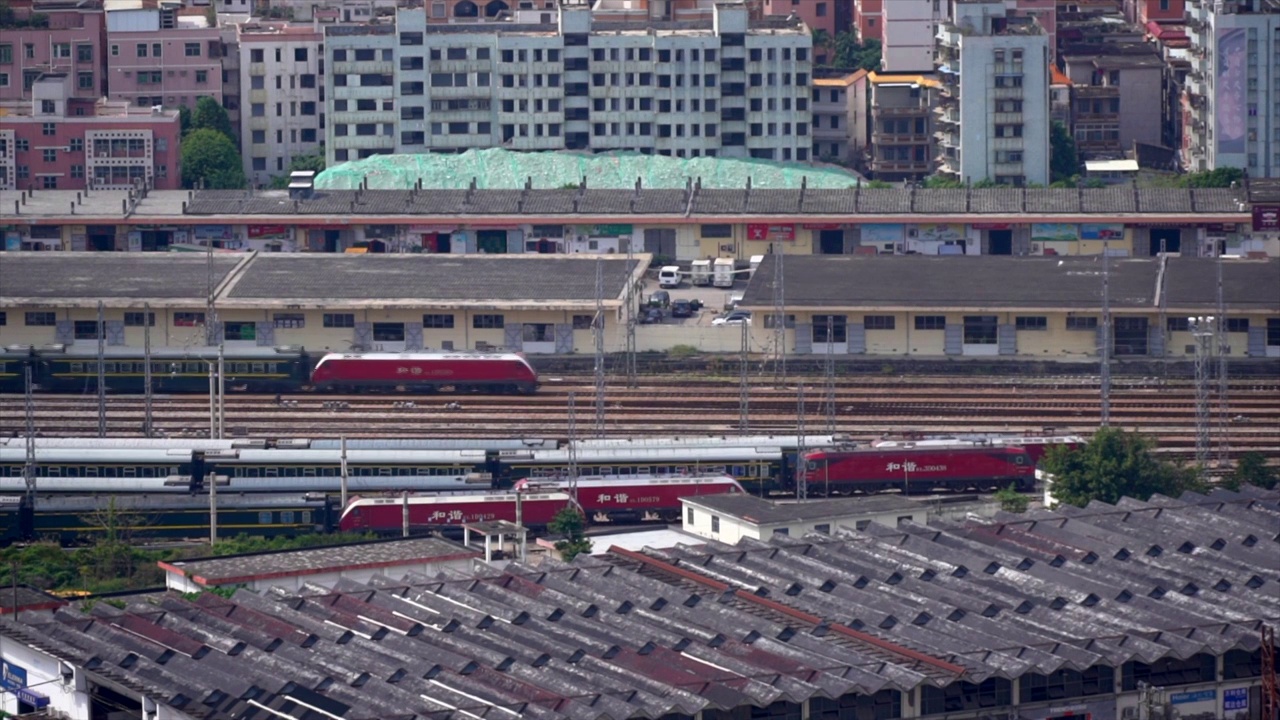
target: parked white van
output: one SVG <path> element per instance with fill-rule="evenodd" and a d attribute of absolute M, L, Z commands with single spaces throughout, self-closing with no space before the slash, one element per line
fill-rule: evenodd
<path fill-rule="evenodd" d="M 681 272 L 679 266 L 664 266 L 660 268 L 658 278 L 660 287 L 665 288 L 675 288 L 680 286 L 681 282 Z"/>

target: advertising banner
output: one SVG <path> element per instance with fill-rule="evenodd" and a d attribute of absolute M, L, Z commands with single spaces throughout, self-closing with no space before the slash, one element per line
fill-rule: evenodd
<path fill-rule="evenodd" d="M 1109 240 L 1122 240 L 1124 236 L 1124 224 L 1098 224 L 1086 223 L 1080 225 L 1080 239 L 1100 241 Z"/>
<path fill-rule="evenodd" d="M 778 225 L 758 224 L 752 223 L 747 225 L 747 236 L 749 240 L 758 241 L 795 241 L 795 228 L 794 224 Z"/>
<path fill-rule="evenodd" d="M 1264 206 L 1254 205 L 1252 208 L 1252 229 L 1256 232 L 1280 232 L 1280 206 Z"/>
<path fill-rule="evenodd" d="M 1216 80 L 1211 110 L 1215 113 L 1216 127 L 1216 140 L 1219 154 L 1245 153 L 1247 116 L 1245 111 L 1247 58 L 1246 30 L 1242 28 L 1218 28 L 1217 33 L 1217 47 Z"/>
<path fill-rule="evenodd" d="M 1078 240 L 1078 226 L 1073 224 L 1059 223 L 1032 223 L 1031 240 L 1035 242 L 1072 241 Z"/>

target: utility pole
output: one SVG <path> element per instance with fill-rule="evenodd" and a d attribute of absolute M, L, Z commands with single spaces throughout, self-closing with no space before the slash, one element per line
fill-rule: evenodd
<path fill-rule="evenodd" d="M 25 396 L 25 461 L 23 473 L 26 492 L 30 502 L 34 503 L 37 479 L 33 391 L 32 362 L 30 357 L 24 362 Z"/>
<path fill-rule="evenodd" d="M 1169 330 L 1167 301 L 1168 297 L 1167 288 L 1167 273 L 1168 259 L 1162 249 L 1159 261 L 1158 303 L 1159 314 L 1158 319 L 1158 329 L 1162 338 L 1161 345 L 1161 375 L 1162 381 L 1168 378 L 1168 370 L 1171 353 L 1170 346 L 1171 334 Z"/>
<path fill-rule="evenodd" d="M 745 322 L 740 324 L 741 335 L 740 346 L 739 408 L 739 433 L 745 436 L 749 430 L 750 385 L 749 376 L 749 326 Z"/>
<path fill-rule="evenodd" d="M 217 365 L 217 375 L 216 379 L 217 385 L 217 439 L 223 439 L 225 431 L 225 391 L 224 368 L 224 344 L 220 341 L 218 346 Z"/>
<path fill-rule="evenodd" d="M 775 386 L 780 388 L 786 384 L 786 324 L 784 278 L 784 268 L 785 244 L 779 244 L 781 251 L 774 253 L 774 274 L 773 281 L 774 319 L 773 358 Z"/>
<path fill-rule="evenodd" d="M 1195 340 L 1195 404 L 1196 434 L 1195 457 L 1201 479 L 1205 478 L 1211 453 L 1210 387 L 1211 383 L 1213 342 L 1215 333 L 1214 322 L 1222 320 L 1211 317 L 1200 316 L 1189 318 L 1189 328 Z"/>
<path fill-rule="evenodd" d="M 824 367 L 824 381 L 825 401 L 824 406 L 826 426 L 825 430 L 828 435 L 834 435 L 836 431 L 836 409 L 834 353 L 833 349 L 834 341 L 833 331 L 834 327 L 833 316 L 827 315 L 826 328 L 828 341 Z M 848 327 L 846 323 L 846 343 L 848 340 Z"/>
<path fill-rule="evenodd" d="M 409 494 L 407 490 L 402 490 L 402 537 L 408 538 L 410 534 L 410 515 Z"/>
<path fill-rule="evenodd" d="M 1109 243 L 1104 241 L 1103 265 L 1102 312 L 1102 321 L 1100 351 L 1100 398 L 1101 402 L 1100 425 L 1106 428 L 1110 423 L 1111 361 L 1112 351 L 1112 325 L 1109 284 L 1110 278 L 1110 262 Z"/>
<path fill-rule="evenodd" d="M 143 320 L 144 330 L 144 436 L 150 439 L 153 435 L 153 394 L 151 348 L 151 336 L 152 314 L 149 304 L 144 304 L 144 316 Z"/>
<path fill-rule="evenodd" d="M 595 410 L 595 437 L 603 437 L 605 433 L 605 357 L 604 334 L 605 318 L 603 300 L 603 259 L 597 255 L 596 266 L 596 282 L 595 289 L 596 311 L 593 329 L 595 352 L 595 369 L 594 374 L 595 396 L 594 400 Z"/>
<path fill-rule="evenodd" d="M 218 529 L 217 522 L 218 516 L 217 493 L 217 468 L 206 464 L 205 477 L 209 487 L 210 519 L 210 544 L 211 548 L 216 544 L 218 535 Z"/>
<path fill-rule="evenodd" d="M 635 285 L 633 273 L 634 257 L 632 239 L 627 239 L 627 259 L 625 272 L 626 328 L 625 359 L 626 384 L 628 388 L 636 388 L 638 384 L 636 336 L 637 314 L 636 300 L 634 291 Z"/>
<path fill-rule="evenodd" d="M 213 242 L 210 238 L 208 242 L 206 261 L 207 281 L 206 314 L 206 345 L 211 347 L 217 344 L 219 334 L 218 329 L 215 301 L 215 293 L 216 289 L 213 256 Z"/>
<path fill-rule="evenodd" d="M 805 392 L 805 386 L 803 382 L 798 385 L 797 398 L 797 422 L 796 426 L 797 440 L 797 448 L 795 464 L 796 496 L 798 500 L 806 500 L 808 491 L 805 458 L 806 451 L 805 444 L 807 430 L 806 423 Z"/>
<path fill-rule="evenodd" d="M 105 335 L 104 304 L 100 300 L 97 307 L 97 385 L 98 407 L 98 438 L 105 438 L 107 433 L 105 371 Z"/>
<path fill-rule="evenodd" d="M 575 504 L 579 498 L 577 490 L 578 484 L 577 435 L 576 402 L 576 393 L 571 390 L 568 394 L 568 413 L 567 466 L 569 493 Z"/>
<path fill-rule="evenodd" d="M 1220 251 L 1217 258 L 1217 348 L 1218 364 L 1217 371 L 1218 389 L 1218 466 L 1224 470 L 1228 466 L 1230 453 L 1229 432 L 1229 356 L 1231 352 L 1227 318 L 1224 285 L 1224 260 Z"/>

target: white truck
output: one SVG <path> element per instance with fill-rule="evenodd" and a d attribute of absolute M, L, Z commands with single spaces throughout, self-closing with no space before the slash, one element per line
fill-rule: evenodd
<path fill-rule="evenodd" d="M 691 274 L 691 281 L 694 286 L 707 286 L 711 284 L 711 261 L 708 259 L 700 259 L 692 261 Z"/>
<path fill-rule="evenodd" d="M 681 272 L 679 266 L 664 266 L 660 269 L 658 277 L 660 288 L 675 288 L 680 286 L 681 282 Z"/>
<path fill-rule="evenodd" d="M 713 286 L 720 288 L 729 288 L 733 287 L 735 276 L 735 264 L 733 259 L 729 258 L 718 258 L 714 261 Z"/>

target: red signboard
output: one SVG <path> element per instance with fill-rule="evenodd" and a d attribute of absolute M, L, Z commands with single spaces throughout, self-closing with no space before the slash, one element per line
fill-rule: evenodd
<path fill-rule="evenodd" d="M 289 227 L 282 225 L 249 225 L 247 228 L 248 237 L 253 238 L 284 236 L 289 234 Z"/>
<path fill-rule="evenodd" d="M 811 230 L 838 230 L 842 229 L 842 225 L 835 223 L 804 223 L 800 225 L 802 229 Z"/>
<path fill-rule="evenodd" d="M 1011 228 L 1011 224 L 1007 223 L 972 223 L 971 228 L 979 230 L 1007 230 Z"/>
<path fill-rule="evenodd" d="M 1262 232 L 1280 232 L 1280 206 L 1264 206 L 1254 205 L 1252 208 L 1252 230 Z"/>
<path fill-rule="evenodd" d="M 795 228 L 793 224 L 780 225 L 758 224 L 751 223 L 747 227 L 748 240 L 759 241 L 793 241 L 795 237 Z"/>

